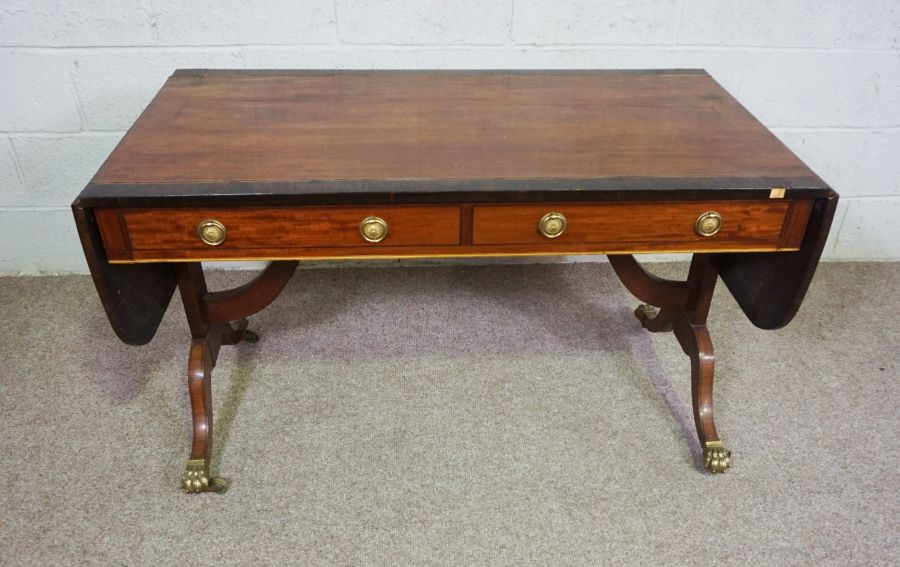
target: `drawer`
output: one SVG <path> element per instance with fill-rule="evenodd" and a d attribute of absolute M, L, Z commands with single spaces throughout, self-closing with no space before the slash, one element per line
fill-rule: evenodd
<path fill-rule="evenodd" d="M 95 214 L 109 261 L 119 263 L 181 261 L 305 259 L 323 258 L 483 256 L 665 252 L 773 251 L 799 249 L 812 208 L 813 200 L 774 199 L 750 201 L 571 203 L 467 204 L 442 205 L 233 207 L 169 209 L 97 209 Z M 704 215 L 721 220 L 715 233 L 704 236 L 697 233 L 698 220 Z M 541 220 L 555 212 L 543 228 L 566 225 L 559 236 L 550 238 L 540 231 Z M 367 219 L 370 230 L 365 238 L 360 227 Z M 385 238 L 378 238 L 381 228 L 386 228 Z M 208 231 L 199 229 L 206 222 Z M 215 237 L 225 235 L 218 244 Z"/>
<path fill-rule="evenodd" d="M 689 246 L 732 243 L 770 245 L 782 244 L 791 201 L 782 200 L 759 201 L 639 203 L 491 205 L 475 206 L 473 218 L 473 244 L 481 245 L 520 244 L 543 244 L 549 246 L 582 243 L 602 244 L 614 250 L 612 245 L 633 243 L 638 244 L 664 243 L 668 245 L 683 244 Z M 699 234 L 698 224 L 702 215 L 712 219 L 705 225 L 707 229 L 713 228 L 718 217 L 720 225 L 715 233 L 707 236 Z M 540 224 L 547 215 L 551 215 L 546 226 L 551 233 L 564 222 L 563 232 L 554 238 L 541 233 Z"/>
<path fill-rule="evenodd" d="M 132 251 L 157 250 L 211 251 L 321 247 L 360 247 L 446 245 L 459 244 L 460 208 L 453 206 L 376 206 L 372 207 L 301 207 L 182 209 L 126 209 L 121 211 L 122 226 Z M 364 237 L 361 225 L 365 222 L 369 240 Z M 200 233 L 205 232 L 206 242 Z"/>

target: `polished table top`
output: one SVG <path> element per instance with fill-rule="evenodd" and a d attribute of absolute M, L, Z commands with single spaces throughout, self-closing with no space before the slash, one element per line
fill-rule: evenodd
<path fill-rule="evenodd" d="M 773 187 L 816 191 L 821 195 L 828 187 L 709 75 L 699 70 L 598 71 L 245 71 L 182 70 L 172 75 L 83 192 L 84 202 L 96 197 L 134 198 L 219 194 L 295 196 L 294 202 L 325 202 L 337 194 L 389 195 L 402 202 L 405 193 L 438 193 L 457 198 L 495 200 L 500 190 L 533 194 L 549 191 L 614 191 L 622 198 L 642 198 L 643 191 L 716 189 L 721 197 L 731 190 L 743 190 L 742 196 L 762 196 Z"/>

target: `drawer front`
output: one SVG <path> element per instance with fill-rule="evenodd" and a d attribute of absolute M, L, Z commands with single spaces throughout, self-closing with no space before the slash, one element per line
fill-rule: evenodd
<path fill-rule="evenodd" d="M 357 247 L 455 245 L 459 243 L 460 209 L 454 206 L 377 206 L 373 207 L 311 207 L 188 209 L 138 209 L 121 211 L 125 231 L 132 250 L 184 250 L 188 251 L 217 250 L 272 249 L 313 247 Z M 201 224 L 208 221 L 219 224 L 206 237 L 213 242 L 224 233 L 224 240 L 217 245 L 204 242 L 198 230 Z M 367 218 L 373 225 L 369 235 L 374 241 L 380 237 L 379 231 L 386 227 L 384 238 L 376 242 L 364 239 L 360 226 Z"/>
<path fill-rule="evenodd" d="M 481 256 L 564 254 L 610 254 L 660 252 L 786 251 L 799 249 L 814 201 L 774 199 L 750 201 L 587 203 L 538 203 L 423 205 L 234 207 L 175 209 L 97 209 L 96 217 L 109 261 L 118 263 L 177 261 L 307 259 L 322 258 Z M 361 234 L 361 224 L 367 218 L 372 231 Z M 710 217 L 721 222 L 697 222 Z M 209 225 L 209 231 L 199 230 L 202 223 Z M 379 233 L 386 226 L 387 231 L 382 240 Z M 221 242 L 210 242 L 222 236 Z"/>
<path fill-rule="evenodd" d="M 581 243 L 593 243 L 609 245 L 632 243 L 655 243 L 697 245 L 735 243 L 747 244 L 774 245 L 781 242 L 789 208 L 789 201 L 764 201 L 686 202 L 662 203 L 544 204 L 536 205 L 494 205 L 476 206 L 474 210 L 472 241 L 475 245 L 526 244 L 542 244 L 552 246 Z M 559 212 L 565 220 L 565 227 L 560 235 L 552 238 L 541 233 L 540 224 L 545 215 Z M 697 220 L 706 213 L 717 213 L 721 220 L 718 231 L 709 236 L 698 235 Z M 555 228 L 560 227 L 558 216 Z"/>

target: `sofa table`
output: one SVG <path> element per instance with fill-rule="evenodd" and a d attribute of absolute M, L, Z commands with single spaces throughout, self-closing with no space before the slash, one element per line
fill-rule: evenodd
<path fill-rule="evenodd" d="M 652 332 L 672 331 L 691 362 L 693 412 L 706 470 L 724 473 L 731 460 L 716 431 L 712 403 L 714 352 L 706 322 L 712 295 L 719 276 L 753 325 L 770 330 L 787 324 L 800 306 L 819 259 L 839 197 L 703 70 L 575 71 L 271 71 L 179 70 L 172 75 L 76 200 L 72 208 L 92 278 L 114 331 L 125 344 L 142 345 L 152 340 L 176 287 L 180 290 L 192 338 L 187 373 L 193 424 L 191 450 L 181 485 L 187 492 L 224 491 L 228 484 L 209 470 L 213 430 L 210 379 L 220 346 L 258 339 L 245 320 L 277 298 L 300 261 L 329 259 L 470 257 L 605 254 L 625 287 L 643 303 L 635 312 L 642 326 Z M 272 263 L 254 280 L 238 289 L 208 292 L 201 261 L 266 260 Z M 633 255 L 664 252 L 693 253 L 689 274 L 684 281 L 663 280 L 645 271 Z"/>

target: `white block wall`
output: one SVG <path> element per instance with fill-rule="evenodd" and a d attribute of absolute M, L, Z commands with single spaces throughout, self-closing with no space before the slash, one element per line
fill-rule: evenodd
<path fill-rule="evenodd" d="M 597 1 L 529 0 L 204 0 L 0 0 L 0 273 L 86 271 L 68 206 L 171 72 L 178 67 L 283 68 L 627 68 L 696 67 L 705 68 L 842 195 L 842 201 L 825 257 L 834 260 L 900 260 L 900 47 L 900 2 L 896 0 L 619 0 Z"/>

